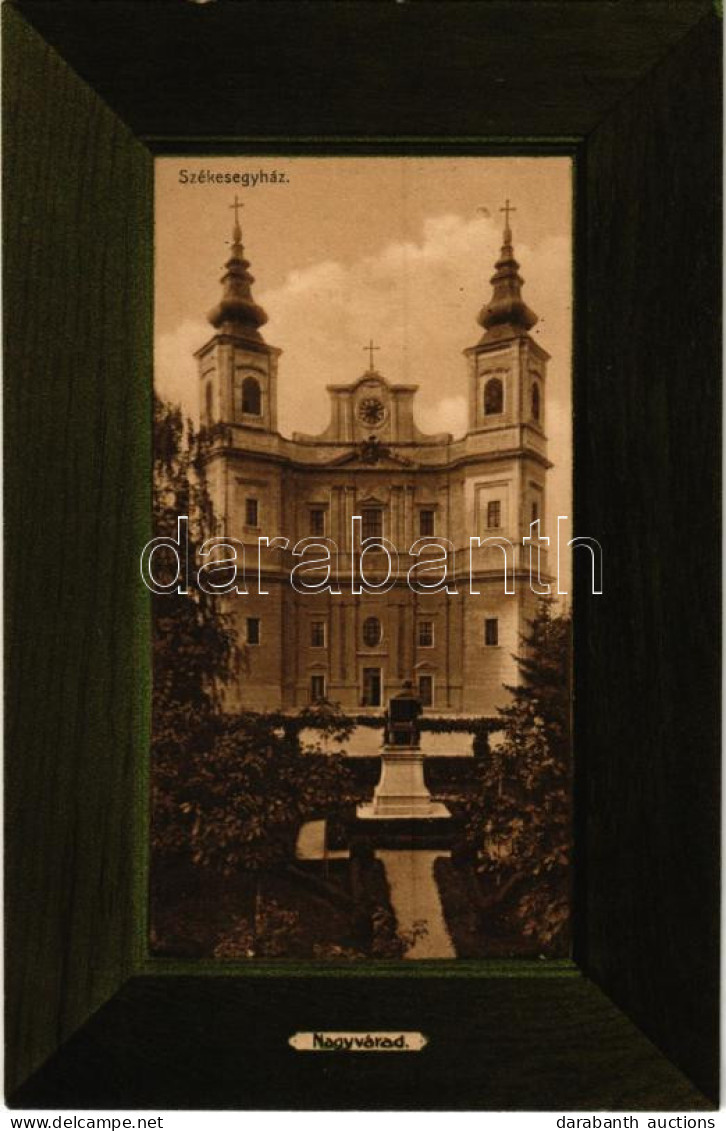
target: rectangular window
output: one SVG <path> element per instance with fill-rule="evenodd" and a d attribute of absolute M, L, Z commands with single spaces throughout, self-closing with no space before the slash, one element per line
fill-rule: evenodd
<path fill-rule="evenodd" d="M 497 646 L 499 642 L 498 627 L 498 618 L 487 618 L 485 621 L 485 630 L 484 634 L 485 640 L 485 645 L 490 646 Z"/>
<path fill-rule="evenodd" d="M 259 515 L 258 500 L 255 498 L 251 498 L 247 497 L 245 501 L 245 525 L 249 527 L 257 527 Z"/>
<path fill-rule="evenodd" d="M 433 537 L 435 533 L 435 513 L 433 509 L 421 509 L 419 513 L 419 537 Z"/>
<path fill-rule="evenodd" d="M 326 626 L 324 621 L 312 621 L 310 627 L 310 646 L 316 648 L 324 648 L 326 645 Z"/>
<path fill-rule="evenodd" d="M 418 690 L 421 703 L 423 707 L 429 707 L 433 705 L 433 675 L 420 675 L 418 679 Z"/>
<path fill-rule="evenodd" d="M 367 507 L 362 509 L 361 534 L 362 540 L 369 538 L 381 538 L 383 534 L 383 513 L 381 508 L 371 507 Z"/>
<path fill-rule="evenodd" d="M 380 668 L 367 668 L 363 668 L 363 686 L 362 705 L 368 707 L 379 707 L 381 703 L 382 684 Z"/>
<path fill-rule="evenodd" d="M 311 536 L 325 536 L 325 509 L 318 507 L 312 507 L 309 513 L 309 531 Z"/>
<path fill-rule="evenodd" d="M 322 701 L 326 698 L 325 679 L 325 675 L 321 674 L 313 674 L 310 680 L 310 698 L 313 703 Z"/>
<path fill-rule="evenodd" d="M 536 522 L 539 518 L 539 505 L 536 500 L 531 503 L 531 522 Z"/>
<path fill-rule="evenodd" d="M 248 645 L 260 645 L 260 618 L 247 618 L 246 623 L 246 641 Z"/>
<path fill-rule="evenodd" d="M 418 641 L 419 647 L 426 648 L 431 648 L 434 644 L 434 625 L 432 621 L 420 621 L 418 625 Z"/>
<path fill-rule="evenodd" d="M 500 528 L 501 524 L 501 504 L 500 500 L 493 500 L 488 502 L 487 507 L 487 527 L 491 529 L 494 528 Z"/>

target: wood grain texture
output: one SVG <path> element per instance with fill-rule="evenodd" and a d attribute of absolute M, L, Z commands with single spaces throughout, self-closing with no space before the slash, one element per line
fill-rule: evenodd
<path fill-rule="evenodd" d="M 148 524 L 151 277 L 151 159 L 125 126 L 15 12 L 5 5 L 4 219 L 6 620 L 5 625 L 6 705 L 7 1080 L 9 1091 L 115 991 L 136 960 L 134 926 L 144 915 L 137 898 L 145 755 L 148 625 L 143 589 L 134 563 Z"/>
<path fill-rule="evenodd" d="M 336 3 L 256 0 L 201 5 L 177 0 L 137 4 L 114 0 L 92 3 L 23 0 L 20 6 L 51 43 L 59 43 L 72 66 L 112 105 L 137 134 L 177 151 L 180 137 L 223 152 L 239 138 L 392 137 L 548 138 L 584 136 L 673 46 L 702 15 L 706 5 L 688 0 L 631 4 L 584 0 L 532 3 L 528 0 L 464 0 L 453 5 L 440 2 L 392 3 L 387 0 L 345 0 Z"/>
<path fill-rule="evenodd" d="M 579 138 L 576 403 L 577 528 L 604 542 L 606 597 L 577 601 L 578 960 L 709 1098 L 715 1099 L 718 749 L 717 387 L 715 161 L 718 29 L 706 3 L 616 3 L 306 4 L 66 3 L 5 4 L 5 187 L 7 646 L 8 1089 L 63 1046 L 13 1097 L 14 1104 L 273 1107 L 278 1106 L 689 1108 L 707 1103 L 603 996 L 578 977 L 421 977 L 139 977 L 115 991 L 142 959 L 145 767 L 148 744 L 148 616 L 137 572 L 138 550 L 148 534 L 151 316 L 151 158 L 116 116 L 161 151 L 222 152 L 246 134 L 246 150 L 314 151 L 309 136 L 349 138 L 343 148 L 446 149 L 454 137 L 494 135 L 531 151 L 533 137 L 550 151 L 562 137 Z M 433 1049 L 402 1069 L 385 1060 L 306 1058 L 284 1043 L 295 1028 L 355 1024 L 430 1029 Z M 34 583 L 28 551 L 42 554 L 42 582 Z M 23 21 L 27 16 L 93 90 Z"/>
<path fill-rule="evenodd" d="M 299 1109 L 384 1110 L 589 1110 L 696 1110 L 712 1107 L 593 985 L 576 973 L 557 977 L 325 978 L 142 977 L 134 979 L 65 1046 L 52 1062 L 13 1097 L 13 1106 L 51 1107 Z M 297 1030 L 422 1030 L 430 1040 L 425 1050 L 415 1054 L 319 1054 L 294 1052 L 287 1041 Z"/>
<path fill-rule="evenodd" d="M 712 1097 L 718 1093 L 718 1015 L 720 739 L 720 453 L 721 449 L 719 25 L 715 17 L 705 20 L 587 139 L 585 171 L 586 244 L 581 279 L 586 357 L 577 381 L 576 510 L 578 532 L 596 536 L 604 547 L 605 595 L 577 603 L 578 758 L 585 775 L 581 825 L 587 856 L 580 955 L 586 969 L 650 1036 Z M 589 587 L 589 562 L 582 560 L 579 575 L 580 593 Z"/>

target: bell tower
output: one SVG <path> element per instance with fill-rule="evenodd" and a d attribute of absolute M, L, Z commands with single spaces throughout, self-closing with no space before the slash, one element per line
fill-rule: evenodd
<path fill-rule="evenodd" d="M 215 331 L 212 338 L 196 352 L 199 378 L 200 424 L 206 428 L 221 424 L 268 432 L 277 432 L 277 372 L 280 350 L 265 343 L 259 329 L 268 321 L 264 310 L 253 301 L 251 289 L 254 279 L 249 270 L 250 265 L 245 257 L 238 212 L 242 205 L 236 198 L 232 208 L 235 214 L 230 254 L 221 281 L 223 292 L 220 302 L 209 312 L 208 319 Z"/>
<path fill-rule="evenodd" d="M 524 301 L 521 292 L 524 281 L 519 273 L 519 265 L 514 257 L 509 214 L 515 210 L 508 201 L 501 210 L 506 214 L 501 252 L 491 279 L 493 290 L 491 299 L 481 310 L 477 320 L 485 331 L 478 343 L 464 351 L 469 363 L 469 432 L 493 431 L 504 427 L 527 425 L 544 435 L 546 366 L 550 356 L 534 341 L 529 332 L 539 319 Z"/>

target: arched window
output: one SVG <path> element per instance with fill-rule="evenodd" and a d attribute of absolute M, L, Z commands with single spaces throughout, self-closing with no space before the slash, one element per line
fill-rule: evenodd
<path fill-rule="evenodd" d="M 540 399 L 540 391 L 537 383 L 533 383 L 531 393 L 531 410 L 532 418 L 539 423 L 540 417 L 541 406 Z"/>
<path fill-rule="evenodd" d="M 207 425 L 211 425 L 213 417 L 213 389 L 210 381 L 206 386 L 206 421 Z"/>
<path fill-rule="evenodd" d="M 381 624 L 377 617 L 367 617 L 363 624 L 362 631 L 363 642 L 366 647 L 375 647 L 380 643 L 381 637 Z"/>
<path fill-rule="evenodd" d="M 503 386 L 500 379 L 495 377 L 486 382 L 484 393 L 484 409 L 485 415 L 490 415 L 501 414 L 503 410 Z"/>
<path fill-rule="evenodd" d="M 261 395 L 260 386 L 257 380 L 251 376 L 247 376 L 242 383 L 242 412 L 245 414 L 259 416 L 261 413 Z"/>

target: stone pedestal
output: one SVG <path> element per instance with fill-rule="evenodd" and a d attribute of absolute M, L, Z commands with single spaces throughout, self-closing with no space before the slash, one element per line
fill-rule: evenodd
<path fill-rule="evenodd" d="M 425 819 L 450 818 L 450 814 L 445 805 L 432 801 L 424 780 L 423 757 L 419 746 L 384 746 L 381 755 L 382 762 L 381 777 L 375 789 L 372 802 L 357 806 L 357 819 L 392 819 L 409 820 L 413 818 Z"/>

